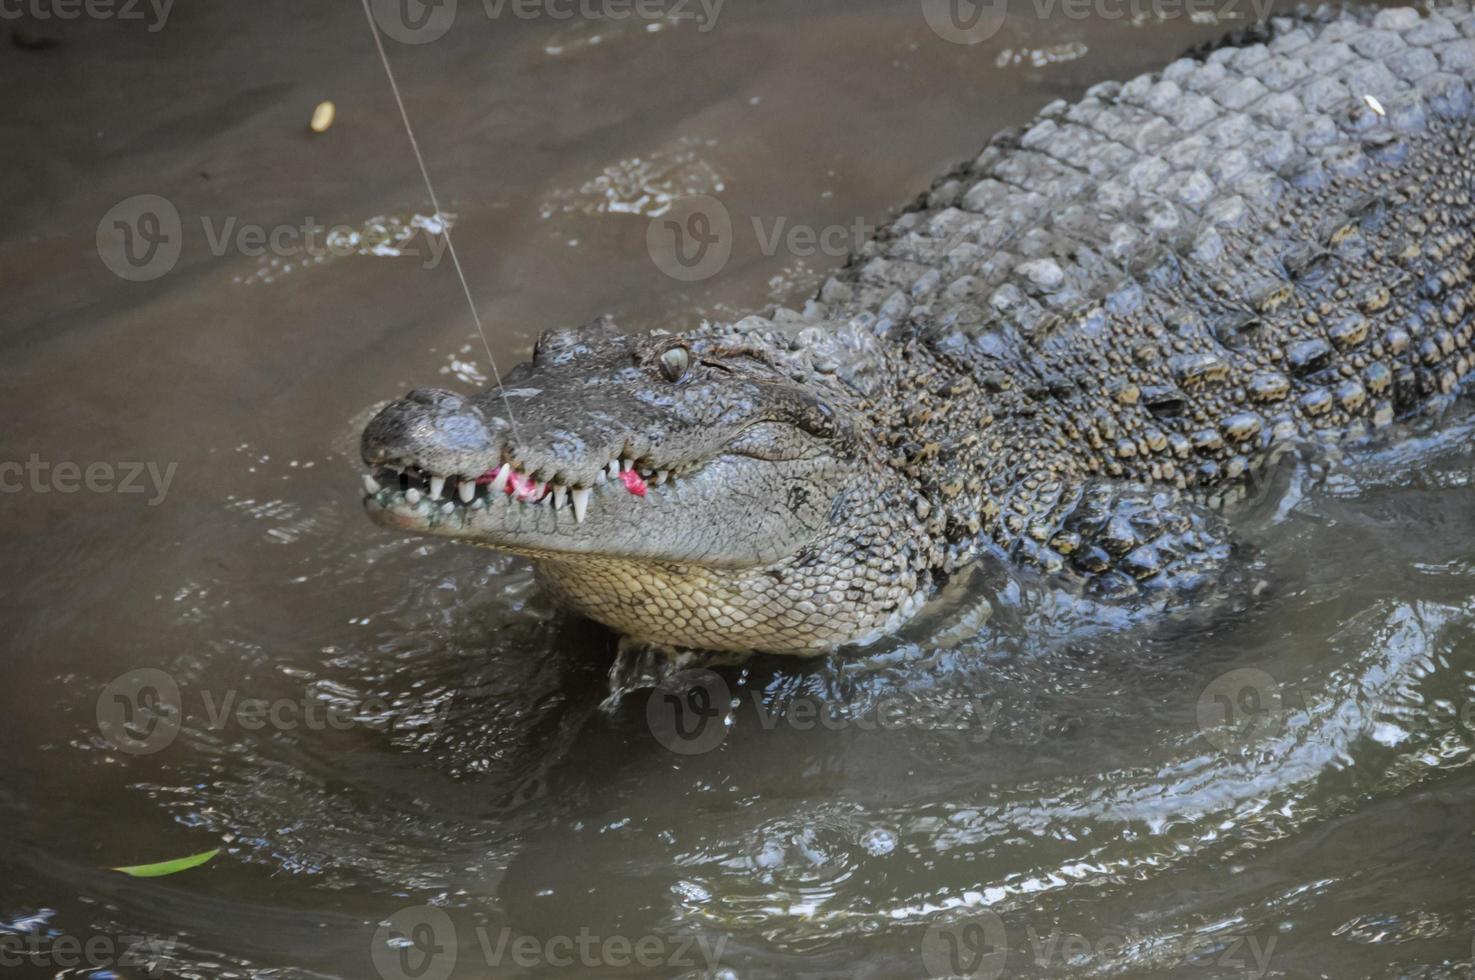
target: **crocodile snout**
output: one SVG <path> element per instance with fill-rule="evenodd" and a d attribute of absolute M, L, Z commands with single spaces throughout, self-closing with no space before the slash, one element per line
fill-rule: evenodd
<path fill-rule="evenodd" d="M 361 456 L 370 468 L 386 464 L 413 465 L 430 472 L 479 474 L 500 461 L 500 436 L 507 423 L 501 418 L 489 417 L 472 401 L 452 391 L 434 388 L 418 388 L 382 409 L 365 428 L 361 442 Z"/>

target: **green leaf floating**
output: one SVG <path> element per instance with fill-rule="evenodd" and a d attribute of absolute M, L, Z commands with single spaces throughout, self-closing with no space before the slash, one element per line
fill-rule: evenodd
<path fill-rule="evenodd" d="M 180 858 L 151 864 L 121 867 L 117 867 L 110 869 L 136 877 L 158 877 L 174 874 L 206 863 L 220 852 L 220 847 L 211 850 Z"/>

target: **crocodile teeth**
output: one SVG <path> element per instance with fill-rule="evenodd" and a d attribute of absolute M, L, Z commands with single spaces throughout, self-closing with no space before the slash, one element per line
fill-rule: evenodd
<path fill-rule="evenodd" d="M 430 498 L 433 500 L 438 500 L 442 497 L 446 481 L 445 477 L 439 476 L 432 476 L 430 480 L 429 491 Z"/>
<path fill-rule="evenodd" d="M 607 467 L 608 478 L 613 479 L 618 477 L 621 470 L 619 461 L 615 460 L 611 460 Z"/>
<path fill-rule="evenodd" d="M 669 478 L 670 474 L 670 470 L 658 470 L 655 474 L 653 482 L 657 485 L 664 484 Z"/>
<path fill-rule="evenodd" d="M 421 501 L 423 494 L 416 488 L 411 488 L 405 491 L 405 500 L 412 506 L 416 505 Z"/>
<path fill-rule="evenodd" d="M 634 461 L 629 459 L 622 459 L 620 463 L 622 471 L 631 471 L 634 467 Z"/>
<path fill-rule="evenodd" d="M 369 474 L 363 474 L 363 486 L 366 493 L 372 496 L 378 494 L 382 488 L 379 483 Z"/>
<path fill-rule="evenodd" d="M 448 516 L 452 514 L 455 510 L 455 504 L 450 501 L 446 501 L 440 509 L 442 514 Z"/>
<path fill-rule="evenodd" d="M 590 488 L 576 488 L 571 491 L 571 498 L 576 522 L 580 523 L 584 520 L 592 491 Z"/>
<path fill-rule="evenodd" d="M 504 463 L 498 470 L 490 485 L 493 492 L 498 493 L 505 491 L 512 469 L 509 464 Z"/>
<path fill-rule="evenodd" d="M 458 486 L 458 496 L 463 504 L 469 504 L 475 496 L 476 490 L 476 486 L 474 482 L 468 479 L 463 479 Z"/>
<path fill-rule="evenodd" d="M 604 483 L 608 480 L 608 475 L 606 469 L 602 469 L 597 472 L 593 481 L 596 486 Z"/>
<path fill-rule="evenodd" d="M 555 509 L 561 509 L 566 505 L 568 494 L 567 488 L 562 485 L 557 485 L 554 490 L 553 497 L 553 504 Z"/>

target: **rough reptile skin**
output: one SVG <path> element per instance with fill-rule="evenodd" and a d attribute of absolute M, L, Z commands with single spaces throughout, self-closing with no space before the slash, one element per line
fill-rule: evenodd
<path fill-rule="evenodd" d="M 1250 475 L 1287 446 L 1357 439 L 1400 418 L 1444 411 L 1472 374 L 1475 18 L 1465 5 L 1421 13 L 1411 9 L 1305 11 L 1240 33 L 1156 73 L 1092 87 L 1078 103 L 1055 102 L 1025 129 L 998 134 L 976 159 L 948 174 L 864 246 L 803 311 L 779 310 L 685 333 L 624 336 L 605 323 L 545 334 L 533 359 L 505 381 L 518 425 L 510 426 L 500 390 L 466 398 L 430 389 L 389 406 L 364 432 L 368 509 L 381 523 L 529 554 L 556 595 L 590 616 L 643 641 L 711 649 L 818 652 L 873 639 L 903 624 L 943 579 L 987 549 L 1117 595 L 1174 590 L 1213 575 L 1231 548 L 1221 509 Z"/>

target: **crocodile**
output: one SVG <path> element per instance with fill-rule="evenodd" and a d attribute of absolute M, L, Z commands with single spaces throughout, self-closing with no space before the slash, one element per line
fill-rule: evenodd
<path fill-rule="evenodd" d="M 542 333 L 528 361 L 476 395 L 420 388 L 379 411 L 362 434 L 365 507 L 378 524 L 491 547 L 531 558 L 542 585 L 570 607 L 638 641 L 670 647 L 812 655 L 872 642 L 900 628 L 952 577 L 987 554 L 1128 602 L 1210 582 L 1234 550 L 1229 503 L 1282 452 L 1367 438 L 1396 421 L 1442 414 L 1475 371 L 1471 193 L 1475 191 L 1475 14 L 1464 4 L 1431 10 L 1306 8 L 1243 28 L 1148 75 L 1090 87 L 1078 101 L 1048 104 L 1029 125 L 996 134 L 977 157 L 947 173 L 856 251 L 805 306 L 688 328 L 626 334 L 606 318 Z"/>

